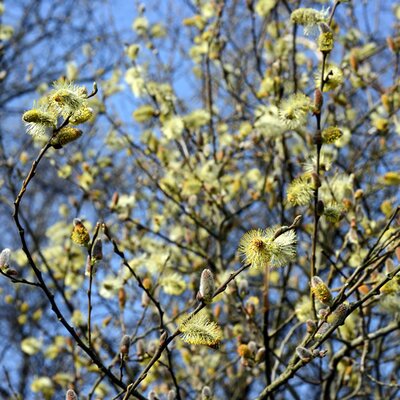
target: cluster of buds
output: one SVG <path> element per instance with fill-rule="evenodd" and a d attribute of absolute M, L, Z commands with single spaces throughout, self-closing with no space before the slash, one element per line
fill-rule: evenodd
<path fill-rule="evenodd" d="M 315 349 L 311 350 L 301 346 L 296 347 L 296 353 L 300 359 L 301 360 L 306 363 L 310 362 L 313 358 L 323 358 L 327 354 L 327 350 L 326 349 L 320 350 Z"/>
<path fill-rule="evenodd" d="M 66 82 L 56 82 L 52 91 L 48 94 L 44 96 L 36 103 L 34 107 L 23 114 L 22 119 L 27 124 L 27 132 L 33 136 L 42 136 L 46 134 L 51 135 L 50 145 L 57 149 L 61 148 L 65 145 L 77 139 L 82 135 L 82 131 L 71 126 L 68 124 L 77 125 L 82 124 L 90 120 L 93 116 L 93 111 L 88 105 L 87 99 L 97 93 L 97 86 L 94 82 L 92 95 L 88 95 L 86 88 Z M 57 122 L 60 117 L 64 118 L 63 124 L 57 128 Z"/>
<path fill-rule="evenodd" d="M 246 367 L 252 367 L 256 364 L 262 363 L 265 359 L 265 351 L 266 353 L 265 347 L 258 348 L 256 343 L 253 341 L 251 341 L 246 344 L 240 344 L 237 349 L 238 354 L 239 354 L 242 365 Z"/>

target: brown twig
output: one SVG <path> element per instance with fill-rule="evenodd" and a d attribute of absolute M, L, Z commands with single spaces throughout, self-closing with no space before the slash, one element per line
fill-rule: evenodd
<path fill-rule="evenodd" d="M 54 294 L 49 289 L 45 281 L 41 271 L 34 261 L 26 241 L 25 235 L 25 231 L 20 220 L 19 212 L 20 212 L 21 203 L 29 185 L 29 184 L 36 174 L 38 166 L 48 150 L 52 147 L 51 142 L 53 138 L 57 135 L 59 131 L 69 123 L 69 117 L 53 132 L 51 137 L 41 150 L 36 158 L 33 162 L 29 171 L 14 202 L 14 206 L 13 219 L 18 230 L 23 250 L 34 273 L 38 281 L 38 285 L 44 293 L 48 300 L 53 311 L 56 315 L 58 319 L 78 345 L 110 380 L 115 385 L 122 388 L 126 387 L 124 383 L 119 380 L 103 363 L 95 352 L 85 344 L 72 326 L 67 321 L 56 303 Z M 135 396 L 142 400 L 146 398 L 135 391 Z"/>

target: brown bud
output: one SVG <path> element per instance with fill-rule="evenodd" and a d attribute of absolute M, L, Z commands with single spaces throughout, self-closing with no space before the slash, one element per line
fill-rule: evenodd
<path fill-rule="evenodd" d="M 222 311 L 222 309 L 221 304 L 218 303 L 214 308 L 213 313 L 216 319 L 218 320 L 220 315 Z"/>
<path fill-rule="evenodd" d="M 391 51 L 395 53 L 399 52 L 400 48 L 400 37 L 392 38 L 394 37 L 387 37 L 386 41 L 388 46 Z"/>
<path fill-rule="evenodd" d="M 111 209 L 114 209 L 118 204 L 119 199 L 119 195 L 118 192 L 114 192 L 114 194 L 113 194 L 110 206 Z"/>
<path fill-rule="evenodd" d="M 390 113 L 392 109 L 392 100 L 391 96 L 390 96 L 386 93 L 385 93 L 381 95 L 381 100 L 386 112 Z"/>
<path fill-rule="evenodd" d="M 301 361 L 308 362 L 312 360 L 313 356 L 312 352 L 304 347 L 300 346 L 299 345 L 296 349 L 296 352 Z"/>
<path fill-rule="evenodd" d="M 125 308 L 126 300 L 126 293 L 124 288 L 122 287 L 121 286 L 118 290 L 118 296 L 119 306 L 122 310 L 123 309 Z"/>
<path fill-rule="evenodd" d="M 316 325 L 314 321 L 310 319 L 306 321 L 306 327 L 307 333 L 311 333 L 310 334 L 314 332 L 315 331 L 317 326 Z"/>
<path fill-rule="evenodd" d="M 200 296 L 204 303 L 208 304 L 212 302 L 213 296 L 215 290 L 215 286 L 214 277 L 212 273 L 209 269 L 204 269 L 201 275 L 199 292 Z"/>
<path fill-rule="evenodd" d="M 149 305 L 150 301 L 150 299 L 147 293 L 146 292 L 142 292 L 142 296 L 141 301 L 142 307 L 147 307 Z"/>
<path fill-rule="evenodd" d="M 143 357 L 145 353 L 144 342 L 142 339 L 140 339 L 137 341 L 136 348 L 136 354 L 139 359 Z"/>
<path fill-rule="evenodd" d="M 167 400 L 175 400 L 176 398 L 176 394 L 175 390 L 171 389 L 171 391 L 170 389 L 167 396 Z"/>
<path fill-rule="evenodd" d="M 323 95 L 320 89 L 316 89 L 314 92 L 314 114 L 320 114 L 323 104 Z"/>
<path fill-rule="evenodd" d="M 78 400 L 78 398 L 74 390 L 71 389 L 66 392 L 66 395 L 65 399 L 68 400 Z"/>
<path fill-rule="evenodd" d="M 358 68 L 358 59 L 355 53 L 353 52 L 352 51 L 349 58 L 349 62 L 352 69 L 356 72 L 357 72 Z"/>
<path fill-rule="evenodd" d="M 255 306 L 253 302 L 247 302 L 246 305 L 246 311 L 249 316 L 252 317 L 254 316 L 256 311 Z"/>
<path fill-rule="evenodd" d="M 92 251 L 92 258 L 95 260 L 100 260 L 103 258 L 102 245 L 102 240 L 101 238 L 97 238 L 93 246 Z"/>
<path fill-rule="evenodd" d="M 130 343 L 131 340 L 129 335 L 124 335 L 121 340 L 119 350 L 121 358 L 125 358 L 127 357 L 129 353 Z"/>
<path fill-rule="evenodd" d="M 318 216 L 322 216 L 324 213 L 324 202 L 322 200 L 318 200 L 317 207 L 317 214 Z"/>
<path fill-rule="evenodd" d="M 163 332 L 160 337 L 160 344 L 161 346 L 164 345 L 165 342 L 168 337 L 168 335 L 167 331 L 163 331 Z"/>
<path fill-rule="evenodd" d="M 265 347 L 261 347 L 257 352 L 255 358 L 256 363 L 260 363 L 264 361 L 265 359 L 265 354 L 266 352 Z"/>
<path fill-rule="evenodd" d="M 204 386 L 202 390 L 201 396 L 201 400 L 211 400 L 212 398 L 212 394 L 211 390 L 208 386 Z"/>
<path fill-rule="evenodd" d="M 144 278 L 142 282 L 144 288 L 148 290 L 150 290 L 152 287 L 152 282 L 150 278 Z"/>

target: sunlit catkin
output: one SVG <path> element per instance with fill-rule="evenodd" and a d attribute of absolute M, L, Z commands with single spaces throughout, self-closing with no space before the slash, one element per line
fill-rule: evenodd
<path fill-rule="evenodd" d="M 322 280 L 322 279 L 317 276 L 313 276 L 311 280 L 311 290 L 317 300 L 321 302 L 322 304 L 327 305 L 331 305 L 333 300 L 332 294 L 327 286 Z"/>

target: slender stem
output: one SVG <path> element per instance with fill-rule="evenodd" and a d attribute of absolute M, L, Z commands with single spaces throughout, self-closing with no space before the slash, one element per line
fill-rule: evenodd
<path fill-rule="evenodd" d="M 269 299 L 269 273 L 270 269 L 269 264 L 265 266 L 264 276 L 263 299 L 263 338 L 265 350 L 265 374 L 267 385 L 271 384 L 271 363 L 269 338 L 269 332 L 268 328 L 269 324 L 269 312 L 270 308 Z"/>
<path fill-rule="evenodd" d="M 20 190 L 14 202 L 14 207 L 13 218 L 19 233 L 22 248 L 35 275 L 38 281 L 38 284 L 50 303 L 51 307 L 57 318 L 69 333 L 76 343 L 90 358 L 109 379 L 115 385 L 122 388 L 127 386 L 117 378 L 103 363 L 96 353 L 84 343 L 73 327 L 67 321 L 56 303 L 54 294 L 49 289 L 44 279 L 41 271 L 35 262 L 27 244 L 25 236 L 25 231 L 20 220 L 20 211 L 21 203 L 25 194 L 29 184 L 36 174 L 38 166 L 46 153 L 52 146 L 51 141 L 63 127 L 70 122 L 68 117 L 61 126 L 54 131 L 52 136 L 39 153 L 39 154 L 32 164 L 31 168 L 23 182 Z M 145 397 L 136 392 L 133 394 L 141 400 L 145 400 Z"/>
<path fill-rule="evenodd" d="M 285 371 L 275 380 L 263 390 L 257 400 L 263 400 L 268 398 L 268 396 L 285 383 L 295 374 L 297 370 L 304 366 L 306 362 L 299 360 L 296 355 L 293 355 Z M 381 280 L 375 287 L 358 301 L 352 304 L 347 312 L 347 316 L 363 305 L 368 300 L 379 293 L 379 289 L 382 287 L 400 273 L 400 265 L 398 267 Z M 329 329 L 323 336 L 314 342 L 310 349 L 311 351 L 317 348 L 328 339 L 337 328 L 339 325 L 332 325 Z M 302 345 L 306 345 L 311 342 L 315 335 L 315 332 L 304 339 Z M 361 336 L 354 340 L 353 339 L 354 346 L 362 344 L 365 338 Z M 367 335 L 367 339 L 370 340 L 375 339 L 377 333 L 384 330 L 380 330 Z M 400 329 L 400 322 L 396 321 L 395 323 L 390 325 L 391 330 Z M 389 328 L 389 326 L 385 328 L 385 329 Z"/>
<path fill-rule="evenodd" d="M 123 400 L 127 400 L 131 394 L 146 377 L 149 371 L 156 363 L 160 358 L 163 352 L 176 337 L 181 334 L 178 328 L 173 334 L 165 339 L 160 345 L 152 358 L 133 384 L 128 385 L 127 389 L 119 393 L 113 400 L 117 399 L 125 392 Z M 214 291 L 213 298 L 214 298 L 226 290 L 229 283 L 235 279 L 238 275 L 251 266 L 251 264 L 245 264 L 236 271 L 231 273 L 227 279 Z M 301 220 L 301 216 L 300 215 L 294 218 L 293 223 L 289 226 L 282 227 L 277 230 L 274 235 L 274 240 L 282 234 L 290 230 L 297 228 Z M 200 302 L 188 317 L 189 318 L 201 311 L 207 304 Z"/>
<path fill-rule="evenodd" d="M 88 303 L 88 329 L 88 346 L 91 347 L 91 313 L 92 309 L 91 298 L 92 289 L 93 273 L 93 265 L 90 259 L 89 283 L 88 290 L 87 289 Z"/>
<path fill-rule="evenodd" d="M 315 183 L 314 198 L 314 218 L 312 242 L 312 253 L 310 271 L 310 280 L 316 275 L 316 258 L 318 234 L 318 225 L 320 216 L 319 213 L 319 197 L 320 175 L 320 158 L 322 145 L 321 126 L 321 110 L 315 114 L 317 127 L 316 128 L 316 133 L 314 138 L 314 142 L 316 146 L 316 166 L 315 173 L 316 175 L 314 185 Z M 325 70 L 327 53 L 323 52 L 322 55 L 322 60 L 320 90 L 322 95 L 325 82 L 324 75 L 325 77 Z M 311 299 L 313 316 L 316 321 L 317 315 L 314 295 L 310 290 L 310 297 Z"/>
<path fill-rule="evenodd" d="M 92 290 L 93 276 L 94 268 L 96 260 L 92 258 L 92 252 L 93 246 L 97 238 L 99 232 L 100 224 L 96 224 L 95 232 L 93 236 L 91 245 L 88 248 L 88 262 L 90 263 L 89 268 L 89 283 L 87 292 L 88 300 L 88 344 L 90 348 L 91 346 L 91 315 L 92 307 L 91 298 Z"/>

